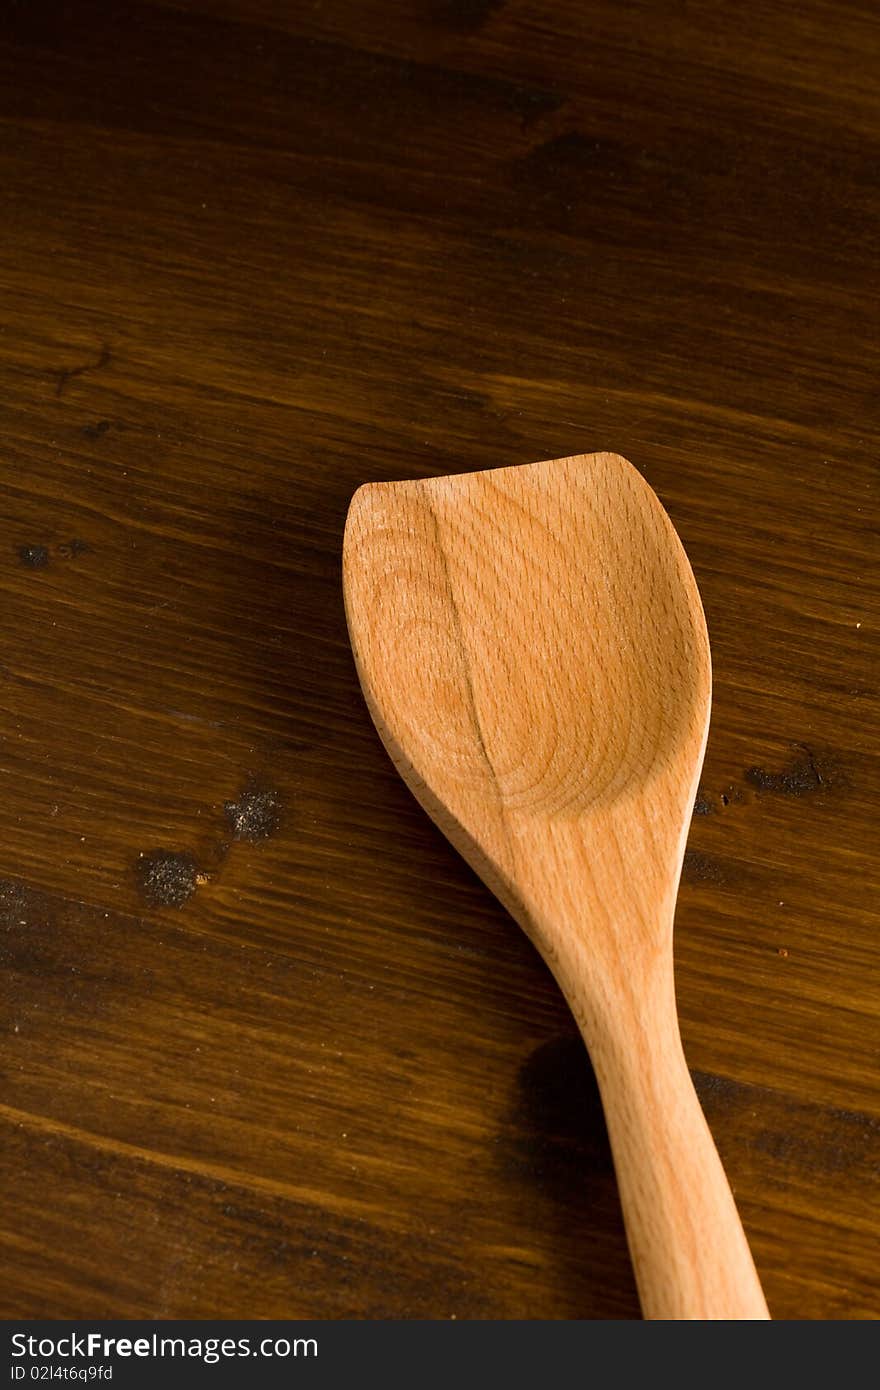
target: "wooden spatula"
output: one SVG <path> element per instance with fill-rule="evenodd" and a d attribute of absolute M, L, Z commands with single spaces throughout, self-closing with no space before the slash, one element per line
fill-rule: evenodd
<path fill-rule="evenodd" d="M 702 606 L 687 556 L 656 496 L 629 462 L 613 454 L 593 454 L 457 476 L 363 486 L 352 500 L 344 540 L 344 590 L 351 642 L 368 707 L 391 758 L 418 800 L 528 934 L 556 977 L 582 1031 L 601 1089 L 634 1267 L 645 1317 L 672 1319 L 766 1319 L 766 1304 L 725 1174 L 691 1083 L 680 1040 L 673 981 L 672 920 L 686 837 L 707 737 L 711 687 L 710 653 Z"/>

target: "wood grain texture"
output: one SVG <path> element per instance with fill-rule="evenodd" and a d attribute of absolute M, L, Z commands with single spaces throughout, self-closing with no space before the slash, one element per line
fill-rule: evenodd
<path fill-rule="evenodd" d="M 66 5 L 39 0 L 8 8 L 0 37 L 0 370 L 3 977 L 3 1310 L 7 1315 L 633 1317 L 639 1312 L 596 1090 L 568 1010 L 533 948 L 412 802 L 373 734 L 351 662 L 338 579 L 345 509 L 359 483 L 449 474 L 607 449 L 629 456 L 663 501 L 686 547 L 705 604 L 714 660 L 713 722 L 676 915 L 676 982 L 685 1048 L 776 1318 L 876 1317 L 878 757 L 877 407 L 878 23 L 873 4 L 762 5 L 746 27 L 735 10 L 598 3 L 401 3 L 292 7 L 275 0 Z"/>
<path fill-rule="evenodd" d="M 351 500 L 343 547 L 343 592 L 353 652 L 368 707 L 391 760 L 422 806 L 526 932 L 559 983 L 585 1040 L 601 1091 L 641 1306 L 649 1319 L 766 1319 L 767 1307 L 726 1177 L 689 1077 L 680 1039 L 673 975 L 673 918 L 687 835 L 705 751 L 711 703 L 711 660 L 704 613 L 688 559 L 658 499 L 631 464 L 615 454 L 599 453 L 448 477 L 363 486 Z"/>

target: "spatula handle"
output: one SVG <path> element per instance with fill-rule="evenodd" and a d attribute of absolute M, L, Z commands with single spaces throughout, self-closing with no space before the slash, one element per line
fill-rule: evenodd
<path fill-rule="evenodd" d="M 734 1199 L 685 1062 L 675 1017 L 662 1028 L 641 1034 L 637 1026 L 603 1039 L 591 1049 L 604 1105 L 631 1254 L 644 1316 L 650 1319 L 767 1319 L 769 1314 Z"/>

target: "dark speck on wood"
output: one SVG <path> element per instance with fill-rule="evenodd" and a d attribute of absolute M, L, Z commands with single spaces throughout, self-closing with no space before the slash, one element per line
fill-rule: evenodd
<path fill-rule="evenodd" d="M 277 791 L 266 789 L 250 789 L 241 793 L 237 800 L 225 802 L 224 809 L 226 818 L 235 839 L 254 842 L 266 839 L 276 831 L 280 822 L 281 804 Z"/>
<path fill-rule="evenodd" d="M 100 439 L 111 427 L 111 422 L 108 420 L 100 420 L 100 421 L 83 426 L 82 433 L 87 437 L 93 439 Z"/>
<path fill-rule="evenodd" d="M 66 559 L 76 558 L 81 555 L 90 551 L 91 548 L 88 543 L 81 539 L 77 538 L 73 538 L 69 542 L 63 543 L 58 546 L 58 553 L 61 558 Z"/>
<path fill-rule="evenodd" d="M 797 797 L 812 793 L 826 784 L 829 779 L 827 773 L 820 769 L 812 751 L 804 746 L 798 746 L 800 755 L 785 768 L 778 772 L 768 771 L 761 767 L 753 767 L 746 770 L 745 775 L 746 781 L 758 791 Z"/>
<path fill-rule="evenodd" d="M 136 863 L 136 873 L 141 894 L 148 903 L 155 906 L 181 906 L 191 897 L 199 881 L 197 866 L 193 856 L 187 853 L 163 850 L 155 850 L 140 855 Z"/>
<path fill-rule="evenodd" d="M 28 895 L 22 886 L 9 880 L 0 880 L 0 926 L 7 928 L 20 924 L 27 913 L 28 905 Z"/>
<path fill-rule="evenodd" d="M 688 849 L 685 854 L 683 862 L 682 876 L 686 881 L 693 882 L 723 883 L 725 878 L 723 870 L 719 862 L 714 857 L 698 851 Z"/>
<path fill-rule="evenodd" d="M 38 544 L 27 544 L 20 547 L 18 553 L 20 561 L 25 567 L 33 569 L 46 567 L 49 562 L 49 550 L 47 546 Z"/>

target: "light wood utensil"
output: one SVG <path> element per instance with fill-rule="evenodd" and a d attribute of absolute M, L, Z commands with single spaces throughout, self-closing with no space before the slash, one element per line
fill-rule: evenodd
<path fill-rule="evenodd" d="M 369 710 L 393 762 L 422 805 L 525 930 L 560 983 L 589 1049 L 603 1099 L 633 1263 L 645 1317 L 666 1319 L 760 1319 L 769 1314 L 725 1174 L 691 1082 L 680 1040 L 673 981 L 672 920 L 688 827 L 707 738 L 711 689 L 710 651 L 701 601 L 685 551 L 655 495 L 636 470 L 620 456 L 599 453 L 451 477 L 365 485 L 353 497 L 344 538 L 344 593 L 352 646 Z"/>

